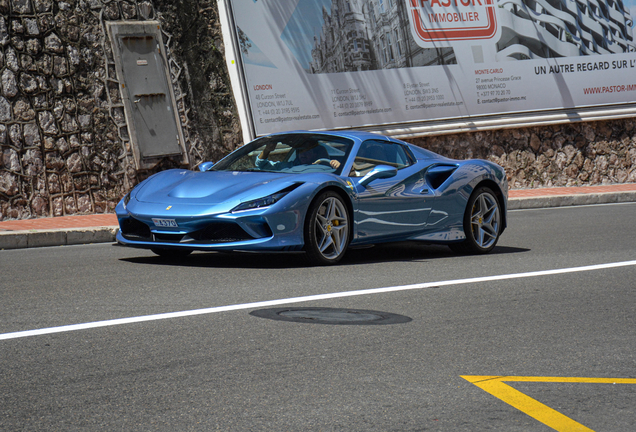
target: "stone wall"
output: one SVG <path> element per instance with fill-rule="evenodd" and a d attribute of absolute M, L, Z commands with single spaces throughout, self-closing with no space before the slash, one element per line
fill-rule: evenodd
<path fill-rule="evenodd" d="M 33 217 L 112 212 L 118 200 L 133 186 L 153 172 L 177 165 L 169 159 L 161 160 L 154 169 L 140 172 L 135 171 L 110 42 L 105 27 L 105 21 L 156 19 L 160 21 L 168 54 L 174 89 L 192 165 L 204 160 L 217 159 L 243 142 L 223 56 L 223 47 L 215 0 L 186 1 L 150 0 L 0 0 L 0 219 L 21 219 Z"/>
<path fill-rule="evenodd" d="M 224 48 L 216 0 L 154 0 L 163 29 L 171 35 L 171 52 L 182 71 L 178 81 L 181 88 L 187 93 L 188 117 L 191 128 L 196 131 L 194 146 L 198 149 L 195 155 L 196 163 L 207 160 L 218 160 L 243 143 L 240 123 L 225 61 Z"/>
<path fill-rule="evenodd" d="M 474 158 L 488 159 L 503 166 L 507 172 L 510 188 L 528 188 L 610 184 L 621 183 L 636 183 L 636 119 L 631 119 L 566 124 L 543 127 L 537 127 L 447 135 L 410 140 L 415 144 L 451 158 L 461 159 Z"/>

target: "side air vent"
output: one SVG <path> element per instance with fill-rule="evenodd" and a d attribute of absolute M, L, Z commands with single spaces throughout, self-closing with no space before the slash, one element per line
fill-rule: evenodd
<path fill-rule="evenodd" d="M 429 185 L 434 189 L 439 188 L 451 175 L 458 167 L 455 165 L 437 165 L 428 169 L 426 173 L 426 179 Z"/>

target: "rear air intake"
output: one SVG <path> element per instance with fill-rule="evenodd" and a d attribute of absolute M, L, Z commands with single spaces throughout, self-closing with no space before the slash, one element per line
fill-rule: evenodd
<path fill-rule="evenodd" d="M 437 165 L 428 169 L 426 173 L 426 179 L 429 185 L 434 189 L 439 188 L 452 174 L 458 167 L 455 165 Z"/>

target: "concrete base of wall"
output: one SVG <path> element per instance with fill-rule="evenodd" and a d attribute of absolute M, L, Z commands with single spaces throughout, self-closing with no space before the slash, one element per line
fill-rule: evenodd
<path fill-rule="evenodd" d="M 510 199 L 508 203 L 508 210 L 538 208 L 570 206 L 631 202 L 636 202 L 636 192 L 612 192 L 610 193 L 599 193 L 575 195 L 552 196 L 546 197 L 535 197 Z"/>
<path fill-rule="evenodd" d="M 54 230 L 32 231 L 11 231 L 0 234 L 0 249 L 16 249 L 40 247 L 81 244 L 113 242 L 118 229 L 114 227 L 103 227 L 101 228 L 61 229 Z"/>

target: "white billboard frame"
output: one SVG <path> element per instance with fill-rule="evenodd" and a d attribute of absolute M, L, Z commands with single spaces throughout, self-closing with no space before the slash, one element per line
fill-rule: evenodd
<path fill-rule="evenodd" d="M 319 130 L 355 129 L 375 132 L 402 139 L 448 134 L 537 126 L 541 127 L 558 124 L 629 118 L 636 117 L 636 101 L 619 101 L 613 102 L 588 104 L 572 107 L 558 107 L 519 109 L 506 112 L 482 113 L 455 116 L 443 115 L 438 118 L 423 118 L 417 119 L 365 122 L 331 125 L 322 124 L 311 127 L 297 127 L 293 121 L 278 130 L 306 129 Z M 273 131 L 259 131 L 253 109 L 254 99 L 250 95 L 247 71 L 240 50 L 239 37 L 231 0 L 223 0 L 218 3 L 219 13 L 225 46 L 226 61 L 242 127 L 243 137 L 245 142 Z M 558 74 L 559 63 L 566 64 L 565 73 L 570 66 L 573 72 L 582 65 L 585 72 L 587 62 L 601 63 L 606 56 L 586 56 L 578 58 L 551 58 L 541 59 L 545 65 L 542 69 L 556 69 Z M 631 68 L 636 67 L 636 56 L 631 59 L 635 52 L 625 53 L 624 57 L 629 55 Z M 467 51 L 468 46 L 455 49 Z M 549 72 L 545 76 L 556 76 Z M 559 75 L 556 80 L 563 78 Z"/>

